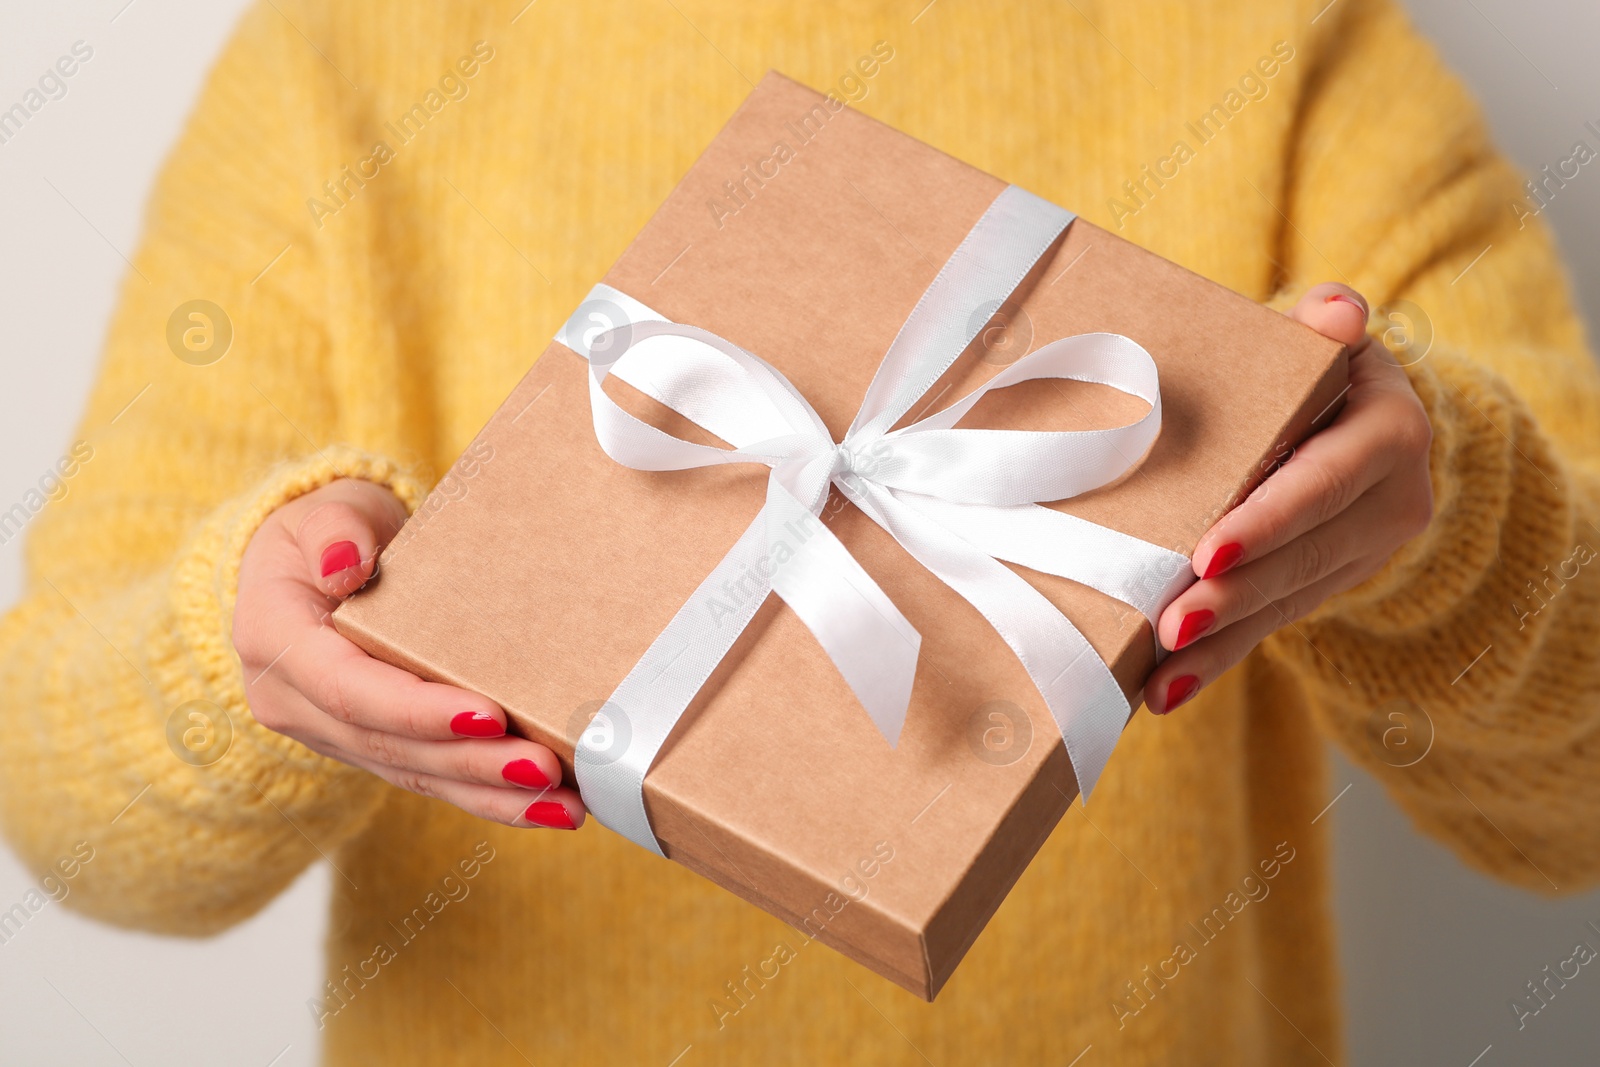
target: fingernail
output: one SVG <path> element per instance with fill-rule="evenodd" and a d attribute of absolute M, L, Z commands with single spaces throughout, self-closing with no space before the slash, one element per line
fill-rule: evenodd
<path fill-rule="evenodd" d="M 321 557 L 321 573 L 323 577 L 357 566 L 361 563 L 360 551 L 354 542 L 346 540 L 333 543 L 326 548 Z"/>
<path fill-rule="evenodd" d="M 1214 612 L 1205 608 L 1185 614 L 1181 622 L 1179 631 L 1174 646 L 1174 650 L 1181 649 L 1206 634 L 1211 630 L 1215 620 Z"/>
<path fill-rule="evenodd" d="M 1187 701 L 1195 694 L 1199 687 L 1199 678 L 1194 675 L 1184 675 L 1172 681 L 1168 686 L 1165 709 L 1163 713 L 1169 712 Z"/>
<path fill-rule="evenodd" d="M 551 783 L 535 762 L 530 759 L 519 759 L 508 762 L 504 767 L 502 772 L 504 779 L 513 784 L 529 788 L 548 788 Z"/>
<path fill-rule="evenodd" d="M 525 820 L 541 827 L 571 830 L 576 828 L 572 817 L 561 803 L 550 801 L 538 801 L 529 805 L 524 814 Z"/>
<path fill-rule="evenodd" d="M 506 732 L 504 726 L 492 716 L 479 712 L 463 712 L 453 717 L 450 724 L 453 732 L 459 736 L 479 738 L 503 736 Z"/>
<path fill-rule="evenodd" d="M 1345 294 L 1341 293 L 1335 293 L 1326 298 L 1325 303 L 1330 303 L 1336 301 L 1341 301 L 1352 305 L 1359 309 L 1364 317 L 1368 315 L 1368 310 L 1364 303 Z"/>
<path fill-rule="evenodd" d="M 1229 543 L 1216 550 L 1201 578 L 1208 579 L 1216 577 L 1226 572 L 1239 563 L 1244 553 L 1241 543 Z"/>

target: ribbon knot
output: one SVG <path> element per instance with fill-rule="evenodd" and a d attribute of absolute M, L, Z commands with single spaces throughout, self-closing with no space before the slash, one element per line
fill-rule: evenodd
<path fill-rule="evenodd" d="M 870 479 L 878 466 L 878 459 L 870 451 L 860 452 L 854 450 L 847 444 L 842 443 L 834 446 L 833 461 L 829 474 L 831 480 L 838 480 L 847 475 L 854 475 L 860 478 Z"/>
<path fill-rule="evenodd" d="M 1075 626 L 1005 562 L 1072 579 L 1136 607 L 1151 621 L 1193 578 L 1186 556 L 1043 506 L 1109 484 L 1135 465 L 1159 433 L 1161 408 L 1156 366 L 1142 346 L 1118 334 L 1084 334 L 1045 344 L 944 410 L 892 430 L 965 349 L 988 320 L 979 309 L 1000 306 L 1075 217 L 1014 186 L 997 198 L 933 280 L 885 354 L 850 428 L 838 444 L 811 404 L 780 371 L 726 339 L 694 326 L 677 324 L 613 287 L 598 285 L 556 338 L 589 361 L 593 424 L 599 444 L 613 460 L 640 471 L 678 470 L 724 463 L 758 463 L 770 467 L 765 505 L 604 704 L 609 726 L 628 737 L 624 752 L 594 752 L 581 743 L 575 756 L 578 783 L 589 809 L 606 825 L 660 854 L 643 805 L 643 780 L 671 730 L 770 592 L 778 594 L 815 636 L 888 743 L 897 744 L 914 684 L 922 636 L 819 517 L 832 484 L 915 558 L 977 609 L 1014 651 L 1039 690 L 1061 734 L 1084 797 L 1091 791 L 1132 709 L 1112 674 Z M 1048 377 L 1098 383 L 1141 397 L 1151 408 L 1133 423 L 1109 429 L 1062 432 L 960 428 L 957 424 L 988 391 Z M 602 389 L 611 373 L 728 443 L 724 448 L 679 439 L 623 411 Z"/>

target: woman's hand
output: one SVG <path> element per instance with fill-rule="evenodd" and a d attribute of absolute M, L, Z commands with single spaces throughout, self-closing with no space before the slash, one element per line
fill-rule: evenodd
<path fill-rule="evenodd" d="M 1290 312 L 1293 318 L 1349 346 L 1350 385 L 1343 409 L 1331 425 L 1307 439 L 1277 471 L 1202 537 L 1191 560 L 1198 580 L 1162 613 L 1156 633 L 1163 646 L 1172 651 L 1144 688 L 1147 706 L 1158 715 L 1172 710 L 1239 661 L 1270 634 L 1375 573 L 1401 545 L 1424 531 L 1432 516 L 1432 497 L 1428 462 L 1432 428 L 1407 376 L 1366 332 L 1367 306 L 1361 295 L 1342 285 L 1324 284 L 1311 289 Z"/>
<path fill-rule="evenodd" d="M 575 790 L 560 787 L 561 768 L 554 754 L 544 746 L 506 734 L 504 711 L 485 697 L 447 685 L 428 682 L 372 658 L 337 633 L 328 620 L 334 607 L 372 576 L 378 550 L 404 524 L 405 508 L 390 491 L 373 483 L 347 478 L 300 497 L 274 512 L 253 536 L 242 559 L 232 634 L 242 664 L 248 702 L 257 722 L 329 757 L 366 770 L 405 790 L 447 801 L 472 814 L 510 825 L 574 829 L 584 821 L 585 809 Z"/>

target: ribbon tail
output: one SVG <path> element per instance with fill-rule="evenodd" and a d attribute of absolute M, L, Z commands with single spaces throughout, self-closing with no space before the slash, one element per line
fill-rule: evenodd
<path fill-rule="evenodd" d="M 1196 580 L 1189 558 L 1155 544 L 1040 505 L 999 506 L 959 503 L 893 490 L 894 497 L 988 555 L 1089 586 L 1140 611 L 1154 628 L 1163 610 Z"/>
<path fill-rule="evenodd" d="M 586 730 L 574 753 L 574 765 L 578 788 L 589 810 L 604 825 L 657 855 L 665 855 L 652 829 L 644 803 L 643 782 L 660 751 L 690 703 L 748 625 L 770 590 L 757 568 L 766 551 L 766 518 L 759 514 L 719 564 L 695 590 L 596 714 L 606 717 L 608 744 L 602 748 L 587 744 L 592 731 Z M 755 574 L 756 590 L 730 606 L 723 597 L 724 586 Z"/>
<path fill-rule="evenodd" d="M 1014 651 L 1042 696 L 1067 749 L 1081 795 L 1088 800 L 1131 714 L 1131 707 L 1111 671 L 1080 632 L 1044 596 L 1007 567 L 925 517 L 881 487 L 866 482 L 846 487 L 846 493 L 923 565 L 976 608 Z"/>
<path fill-rule="evenodd" d="M 773 478 L 769 483 L 766 508 L 767 542 L 772 565 L 771 586 L 812 632 L 892 748 L 897 745 L 909 705 L 921 643 L 920 634 L 825 524 Z"/>

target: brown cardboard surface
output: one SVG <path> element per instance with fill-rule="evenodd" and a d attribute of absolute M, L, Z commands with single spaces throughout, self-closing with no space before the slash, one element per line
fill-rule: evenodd
<path fill-rule="evenodd" d="M 912 703 L 898 749 L 889 749 L 807 629 L 772 596 L 662 752 L 646 783 L 646 807 L 667 855 L 929 1000 L 944 983 L 1078 791 L 1058 733 L 1021 665 L 976 610 L 915 563 L 882 529 L 834 496 L 825 520 L 924 637 Z M 567 765 L 584 724 L 762 506 L 767 468 L 752 465 L 656 474 L 625 469 L 602 454 L 591 427 L 585 361 L 552 343 L 467 452 L 481 458 L 458 499 L 430 501 L 383 556 L 380 578 L 335 613 L 338 629 L 376 656 L 499 701 L 521 732 L 554 748 Z M 848 109 L 829 114 L 818 93 L 769 74 L 603 280 L 674 319 L 714 331 L 777 366 L 808 397 L 837 439 L 849 424 L 883 353 L 930 280 L 1005 183 Z M 1164 430 L 1141 466 L 1114 485 L 1053 506 L 1188 554 L 1203 533 L 1336 405 L 1346 381 L 1338 344 L 1085 222 L 1076 221 L 1016 294 L 1010 347 L 985 352 L 977 343 L 929 394 L 929 411 L 948 405 L 1030 348 L 1073 333 L 1124 332 L 1151 351 L 1162 377 Z M 1060 430 L 1118 425 L 1142 414 L 1143 403 L 1099 385 L 1037 381 L 990 395 L 961 424 Z M 1065 580 L 1016 568 L 1082 629 L 1134 702 L 1156 659 L 1149 624 L 1133 609 Z M 614 380 L 607 390 L 631 411 L 696 441 L 707 436 Z M 997 707 L 1019 728 L 999 755 L 979 741 Z M 780 141 L 793 152 L 764 182 L 746 176 Z M 730 212 L 724 182 L 743 182 L 742 206 Z M 850 884 L 865 884 L 867 895 L 842 906 Z"/>

